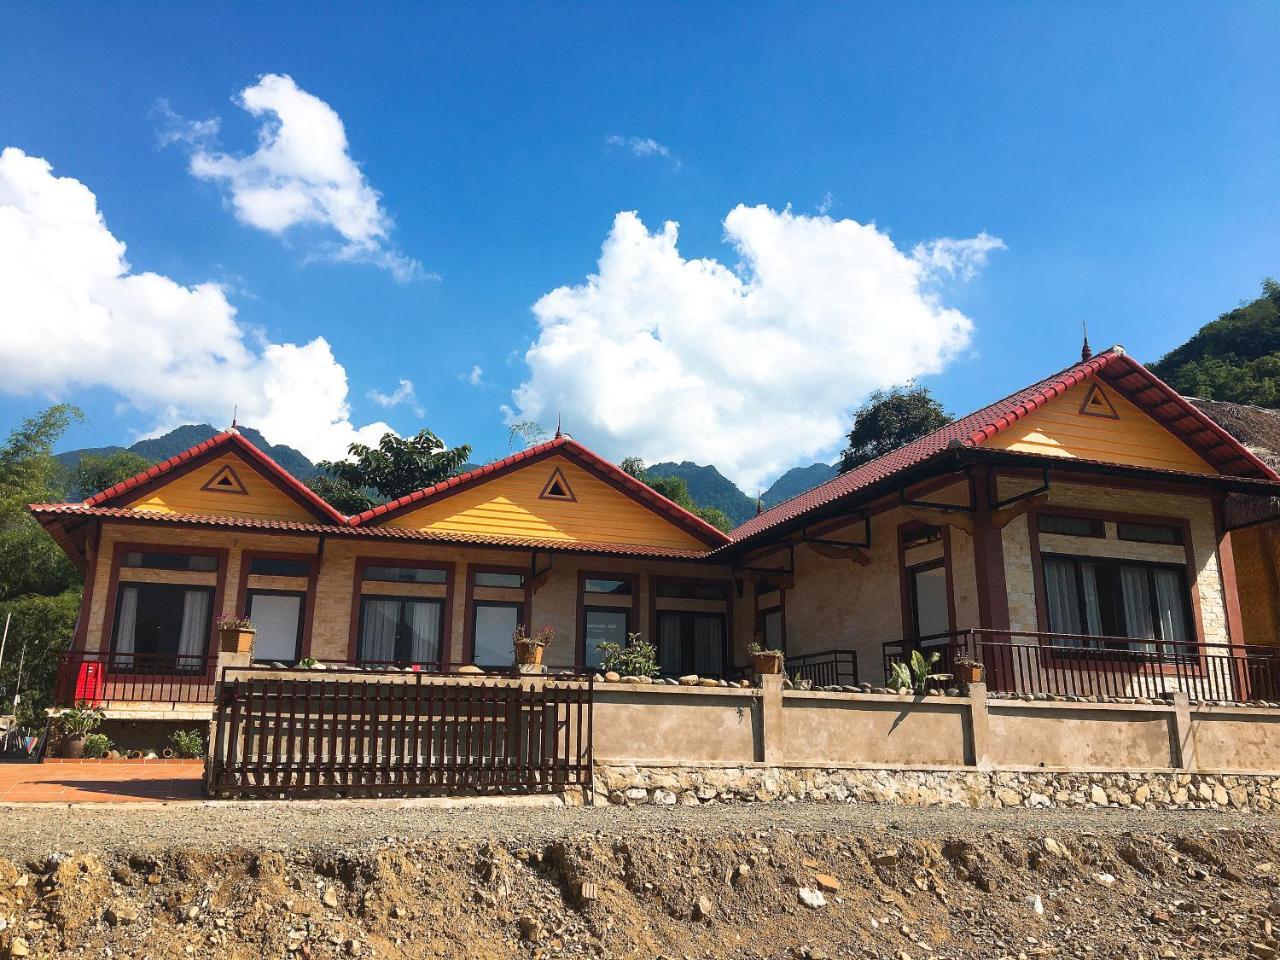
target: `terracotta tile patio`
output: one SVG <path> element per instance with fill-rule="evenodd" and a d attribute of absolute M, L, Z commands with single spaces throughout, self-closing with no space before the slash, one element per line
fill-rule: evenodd
<path fill-rule="evenodd" d="M 146 801 L 202 800 L 203 763 L 199 761 L 82 761 L 53 761 L 40 764 L 18 763 L 0 763 L 0 803 L 122 803 Z"/>

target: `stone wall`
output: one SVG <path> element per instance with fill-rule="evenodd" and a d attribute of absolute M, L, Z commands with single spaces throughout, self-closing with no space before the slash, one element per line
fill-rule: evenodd
<path fill-rule="evenodd" d="M 715 803 L 788 802 L 816 802 L 980 808 L 1107 807 L 1138 809 L 1250 809 L 1262 812 L 1280 810 L 1280 777 L 1256 775 L 1215 775 L 1168 772 L 1102 773 L 925 770 L 733 765 L 638 766 L 597 764 L 594 784 L 596 804 L 698 805 Z"/>

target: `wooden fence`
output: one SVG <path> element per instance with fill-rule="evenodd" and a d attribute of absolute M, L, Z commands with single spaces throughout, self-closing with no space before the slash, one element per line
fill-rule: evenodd
<path fill-rule="evenodd" d="M 464 680 L 422 673 L 391 677 L 357 675 L 307 679 L 253 675 L 246 678 L 224 678 L 216 701 L 207 782 L 211 797 L 289 797 L 305 795 L 380 796 L 491 792 L 514 793 L 557 792 L 571 786 L 590 790 L 593 690 L 591 679 L 545 680 L 470 677 Z"/>

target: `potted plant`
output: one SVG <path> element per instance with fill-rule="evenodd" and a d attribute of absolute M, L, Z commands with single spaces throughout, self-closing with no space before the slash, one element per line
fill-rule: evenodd
<path fill-rule="evenodd" d="M 524 624 L 519 624 L 513 632 L 512 637 L 517 666 L 540 666 L 542 662 L 544 649 L 555 637 L 554 628 L 549 625 L 544 625 L 535 635 L 529 635 Z"/>
<path fill-rule="evenodd" d="M 951 679 L 952 674 L 932 672 L 941 655 L 935 651 L 926 657 L 918 650 L 912 650 L 909 662 L 897 661 L 890 664 L 889 686 L 900 691 L 905 690 L 918 695 L 926 695 L 933 684 Z"/>
<path fill-rule="evenodd" d="M 970 684 L 982 682 L 983 676 L 983 664 L 971 656 L 966 654 L 959 657 L 954 661 L 953 666 L 957 680 L 965 684 Z"/>
<path fill-rule="evenodd" d="M 776 675 L 783 673 L 783 651 L 766 649 L 757 642 L 752 642 L 750 650 L 754 672 L 761 675 Z"/>
<path fill-rule="evenodd" d="M 63 757 L 73 759 L 80 759 L 84 756 L 87 737 L 101 724 L 104 718 L 103 712 L 82 700 L 76 706 L 63 711 L 58 718 L 58 728 L 62 735 L 60 752 Z"/>
<path fill-rule="evenodd" d="M 252 654 L 256 630 L 247 616 L 234 616 L 220 615 L 215 620 L 220 643 L 220 650 L 224 652 L 243 653 Z"/>
<path fill-rule="evenodd" d="M 655 646 L 641 639 L 640 632 L 628 633 L 625 645 L 606 641 L 598 644 L 602 670 L 622 676 L 651 678 L 658 675 L 659 667 Z"/>
<path fill-rule="evenodd" d="M 792 685 L 793 689 L 801 691 L 807 691 L 812 689 L 814 681 L 810 678 L 803 678 L 799 670 L 793 674 L 792 681 Z"/>

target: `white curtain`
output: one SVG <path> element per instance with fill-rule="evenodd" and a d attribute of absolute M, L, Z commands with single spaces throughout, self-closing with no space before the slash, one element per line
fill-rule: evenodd
<path fill-rule="evenodd" d="M 702 676 L 716 677 L 723 675 L 723 622 L 719 616 L 694 616 L 694 672 Z"/>
<path fill-rule="evenodd" d="M 1146 570 L 1140 567 L 1124 566 L 1120 571 L 1125 617 L 1126 635 L 1139 640 L 1154 640 L 1156 635 L 1151 613 L 1150 598 Z M 1155 643 L 1132 643 L 1128 646 L 1135 652 L 1155 653 Z"/>
<path fill-rule="evenodd" d="M 114 653 L 112 660 L 112 668 L 122 670 L 132 669 L 134 660 L 132 654 L 135 649 L 138 595 L 138 587 L 126 586 L 121 588 L 121 597 L 117 621 Z"/>
<path fill-rule="evenodd" d="M 406 602 L 406 614 L 411 640 L 410 662 L 421 664 L 437 664 L 439 660 L 439 650 L 441 611 L 441 604 L 434 602 L 418 602 Z"/>
<path fill-rule="evenodd" d="M 1043 560 L 1043 568 L 1045 580 L 1050 632 L 1069 634 L 1080 634 L 1085 632 L 1080 618 L 1079 601 L 1074 562 L 1049 556 Z M 1058 640 L 1054 642 L 1065 645 L 1077 645 L 1081 641 L 1071 640 Z"/>
<path fill-rule="evenodd" d="M 366 598 L 364 602 L 364 613 L 360 646 L 360 659 L 364 661 L 375 661 L 388 662 L 395 659 L 395 643 L 399 617 L 399 601 L 393 600 Z"/>
<path fill-rule="evenodd" d="M 1160 635 L 1164 640 L 1179 644 L 1188 644 L 1188 628 L 1185 617 L 1184 594 L 1182 588 L 1182 578 L 1176 571 L 1167 569 L 1153 570 L 1157 605 L 1160 621 Z M 1190 647 L 1176 648 L 1176 652 L 1185 653 Z M 1165 652 L 1175 652 L 1167 648 Z"/>
<path fill-rule="evenodd" d="M 209 638 L 209 623 L 208 616 L 211 603 L 211 595 L 207 590 L 185 590 L 183 614 L 179 637 L 177 669 L 199 669 L 200 659 L 206 652 Z"/>
<path fill-rule="evenodd" d="M 1101 568 L 1098 564 L 1086 563 L 1082 565 L 1082 575 L 1084 595 L 1085 621 L 1083 633 L 1093 636 L 1102 636 L 1105 632 L 1102 626 L 1101 611 L 1098 586 L 1098 576 Z"/>

